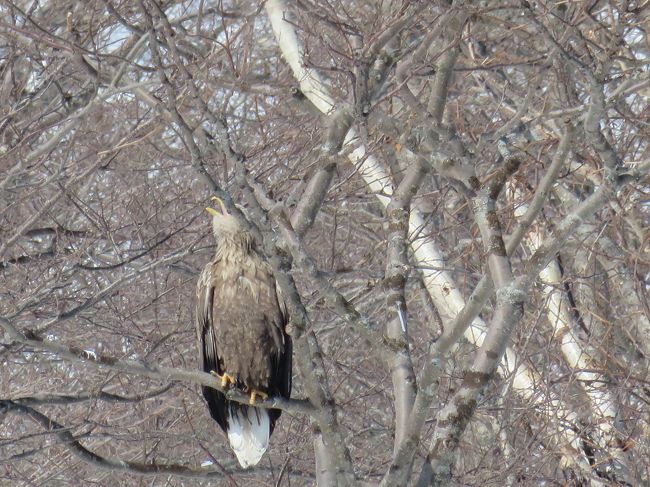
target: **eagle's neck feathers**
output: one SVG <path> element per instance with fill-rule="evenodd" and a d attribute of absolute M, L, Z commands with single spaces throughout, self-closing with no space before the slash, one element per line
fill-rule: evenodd
<path fill-rule="evenodd" d="M 218 241 L 215 256 L 215 261 L 222 261 L 237 265 L 248 259 L 257 253 L 255 243 L 252 235 L 248 232 L 241 231 L 233 234 L 221 235 Z"/>

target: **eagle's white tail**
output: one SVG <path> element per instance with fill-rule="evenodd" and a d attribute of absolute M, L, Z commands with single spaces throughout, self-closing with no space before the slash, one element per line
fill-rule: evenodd
<path fill-rule="evenodd" d="M 231 446 L 241 466 L 245 468 L 256 465 L 264 454 L 268 446 L 270 434 L 270 420 L 268 412 L 266 409 L 244 406 L 233 408 L 229 408 L 228 427 L 228 438 Z"/>

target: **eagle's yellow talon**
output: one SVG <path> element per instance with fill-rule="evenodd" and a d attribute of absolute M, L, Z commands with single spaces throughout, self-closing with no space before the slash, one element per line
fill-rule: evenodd
<path fill-rule="evenodd" d="M 225 372 L 221 375 L 217 372 L 213 370 L 209 373 L 221 380 L 221 386 L 225 388 L 226 387 L 231 384 L 235 385 L 236 383 L 236 378 L 233 376 Z"/>
<path fill-rule="evenodd" d="M 263 400 L 269 399 L 268 398 L 268 394 L 265 393 L 260 391 L 254 390 L 253 389 L 250 393 L 250 398 L 249 403 L 250 405 L 254 405 L 256 400 L 256 396 L 258 396 Z"/>
<path fill-rule="evenodd" d="M 222 383 L 222 387 L 226 387 L 227 385 L 231 384 L 235 385 L 237 381 L 235 377 L 226 373 L 225 372 L 221 378 Z"/>

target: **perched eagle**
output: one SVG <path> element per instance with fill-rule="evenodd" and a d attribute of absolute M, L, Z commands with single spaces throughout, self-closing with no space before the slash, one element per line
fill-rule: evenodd
<path fill-rule="evenodd" d="M 213 196 L 219 208 L 205 208 L 213 217 L 213 230 L 217 243 L 215 257 L 204 268 L 197 285 L 196 329 L 198 338 L 201 366 L 203 370 L 219 377 L 223 386 L 234 386 L 250 396 L 249 405 L 227 400 L 222 392 L 203 386 L 203 394 L 207 402 L 211 416 L 227 434 L 231 446 L 241 466 L 246 468 L 257 464 L 267 449 L 270 436 L 281 413 L 279 409 L 267 409 L 254 407 L 255 399 L 276 396 L 289 398 L 292 380 L 292 343 L 285 331 L 286 319 L 283 300 L 279 297 L 275 279 L 269 265 L 258 251 L 252 235 L 243 226 L 237 216 L 229 214 L 222 200 Z"/>

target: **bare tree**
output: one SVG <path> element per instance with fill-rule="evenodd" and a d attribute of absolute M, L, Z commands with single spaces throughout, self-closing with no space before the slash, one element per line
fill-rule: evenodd
<path fill-rule="evenodd" d="M 648 96 L 650 92 L 649 2 L 296 1 L 6 1 L 0 3 L 0 324 L 3 329 L 0 388 L 0 479 L 12 485 L 497 485 L 642 485 L 650 482 L 650 305 Z M 197 274 L 214 252 L 209 217 L 203 210 L 213 194 L 242 207 L 286 297 L 294 346 L 293 399 L 270 398 L 259 404 L 284 409 L 265 458 L 255 469 L 241 470 L 202 400 L 200 384 L 223 390 L 219 381 L 198 369 L 193 314 Z M 243 392 L 229 389 L 229 399 L 247 401 Z"/>

